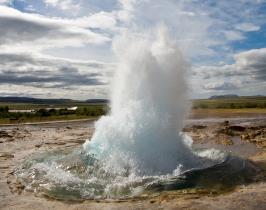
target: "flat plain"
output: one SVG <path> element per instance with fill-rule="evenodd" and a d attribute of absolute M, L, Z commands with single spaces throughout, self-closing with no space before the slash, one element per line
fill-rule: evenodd
<path fill-rule="evenodd" d="M 154 197 L 138 199 L 118 200 L 104 200 L 100 201 L 86 200 L 78 202 L 70 202 L 62 201 L 39 195 L 27 190 L 23 185 L 14 175 L 14 170 L 25 160 L 31 155 L 54 150 L 60 149 L 64 150 L 77 148 L 93 135 L 95 120 L 71 121 L 56 122 L 32 124 L 22 124 L 4 125 L 0 126 L 0 166 L 1 170 L 0 175 L 0 209 L 6 210 L 25 209 L 60 209 L 64 210 L 93 209 L 199 209 L 253 209 L 264 210 L 266 206 L 266 118 L 264 114 L 256 117 L 248 115 L 246 116 L 236 117 L 233 115 L 228 118 L 220 118 L 215 115 L 209 115 L 209 118 L 195 118 L 187 120 L 183 130 L 193 138 L 194 146 L 201 147 L 215 148 L 229 152 L 249 160 L 259 168 L 257 175 L 252 179 L 251 183 L 244 185 L 236 185 L 233 189 L 228 192 L 219 194 L 211 194 L 206 192 L 188 191 L 179 191 L 163 192 Z"/>

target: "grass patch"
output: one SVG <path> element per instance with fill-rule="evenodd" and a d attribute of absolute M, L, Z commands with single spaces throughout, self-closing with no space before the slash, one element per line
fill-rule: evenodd
<path fill-rule="evenodd" d="M 75 110 L 71 110 L 67 109 L 70 105 L 60 106 L 62 107 L 56 106 L 48 106 L 32 104 L 9 104 L 11 108 L 20 107 L 14 112 L 10 112 L 9 106 L 0 106 L 0 124 L 16 123 L 35 122 L 50 121 L 63 120 L 86 119 L 97 118 L 104 115 L 108 112 L 108 106 L 101 104 L 95 104 L 91 105 L 83 104 Z M 18 112 L 18 110 L 36 110 L 33 112 Z"/>
<path fill-rule="evenodd" d="M 190 118 L 200 119 L 203 118 L 214 118 L 218 117 L 221 118 L 240 117 L 253 117 L 266 116 L 266 109 L 256 108 L 250 108 L 232 109 L 223 109 L 219 108 L 221 109 L 192 109 L 190 114 Z"/>
<path fill-rule="evenodd" d="M 266 97 L 238 97 L 240 98 L 228 99 L 205 99 L 193 100 L 193 109 L 245 109 L 254 108 L 265 109 L 266 107 Z"/>
<path fill-rule="evenodd" d="M 106 114 L 109 110 L 108 104 L 95 103 L 95 104 L 83 102 L 72 102 L 56 104 L 47 104 L 25 103 L 8 103 L 0 102 L 0 124 L 35 122 L 65 120 L 86 119 L 97 118 L 101 116 Z M 200 118 L 221 117 L 225 118 L 232 117 L 243 117 L 250 116 L 255 117 L 263 115 L 266 115 L 266 97 L 237 97 L 239 98 L 225 99 L 208 99 L 192 100 L 192 109 L 190 115 L 191 118 Z M 35 110 L 35 113 L 12 113 L 8 110 Z M 66 109 L 75 106 L 79 107 L 75 111 Z"/>

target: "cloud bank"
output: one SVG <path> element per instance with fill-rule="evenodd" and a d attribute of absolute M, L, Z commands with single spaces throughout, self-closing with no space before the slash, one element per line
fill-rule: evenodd
<path fill-rule="evenodd" d="M 266 1 L 238 0 L 234 1 L 224 0 L 214 2 L 209 0 L 178 1 L 174 0 L 103 0 L 99 1 L 89 0 L 30 0 L 26 1 L 18 0 L 0 0 L 0 94 L 19 94 L 49 97 L 67 97 L 81 99 L 103 97 L 108 97 L 109 83 L 116 67 L 112 51 L 112 43 L 117 34 L 129 31 L 143 36 L 147 36 L 146 30 L 152 30 L 159 24 L 164 24 L 168 26 L 173 37 L 191 64 L 192 68 L 191 89 L 192 97 L 206 97 L 212 94 L 223 93 L 236 93 L 245 95 L 256 94 L 265 94 L 265 62 L 266 58 L 265 53 L 266 10 Z"/>

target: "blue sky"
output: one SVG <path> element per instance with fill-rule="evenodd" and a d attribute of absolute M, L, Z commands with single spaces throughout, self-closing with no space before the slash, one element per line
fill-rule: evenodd
<path fill-rule="evenodd" d="M 266 94 L 266 0 L 221 0 L 217 1 L 211 0 L 0 0 L 0 95 L 11 95 L 53 98 L 73 98 L 77 99 L 98 98 L 108 98 L 112 76 L 116 68 L 116 59 L 112 50 L 112 41 L 125 30 L 146 36 L 162 22 L 167 26 L 173 39 L 177 42 L 181 50 L 191 65 L 191 69 L 189 82 L 191 91 L 191 98 L 204 98 L 216 94 L 226 94 L 233 93 L 243 95 L 249 95 Z"/>

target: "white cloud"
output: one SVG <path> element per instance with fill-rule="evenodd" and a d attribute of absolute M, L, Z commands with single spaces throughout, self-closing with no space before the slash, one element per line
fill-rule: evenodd
<path fill-rule="evenodd" d="M 233 91 L 241 87 L 241 81 L 237 80 L 235 80 L 230 82 L 224 81 L 217 81 L 209 83 L 203 85 L 203 88 L 207 90 L 212 90 L 221 91 L 228 90 Z"/>
<path fill-rule="evenodd" d="M 236 26 L 235 28 L 242 31 L 247 32 L 257 31 L 260 30 L 260 26 L 255 25 L 251 23 L 243 23 L 236 25 Z"/>
<path fill-rule="evenodd" d="M 44 0 L 44 2 L 45 2 L 47 6 L 55 7 L 62 10 L 71 10 L 78 11 L 80 9 L 80 5 L 74 1 L 72 0 Z"/>
<path fill-rule="evenodd" d="M 101 11 L 101 12 L 96 13 L 89 16 L 84 16 L 79 18 L 73 19 L 61 19 L 62 23 L 67 24 L 71 24 L 86 28 L 87 27 L 91 28 L 106 29 L 115 30 L 117 22 L 117 21 L 114 14 Z"/>
<path fill-rule="evenodd" d="M 3 96 L 33 97 L 40 98 L 68 98 L 80 100 L 84 100 L 92 98 L 106 98 L 107 96 L 107 87 L 97 87 L 97 88 L 89 86 L 87 87 L 78 87 L 70 89 L 66 88 L 41 88 L 24 85 L 1 85 L 0 83 L 0 95 Z"/>
<path fill-rule="evenodd" d="M 60 80 L 63 75 L 59 70 L 64 62 L 77 70 L 65 69 L 67 76 L 75 78 L 91 73 L 91 69 L 73 61 L 63 61 L 59 59 L 57 66 L 51 61 L 53 56 L 70 57 L 74 54 L 83 54 L 75 58 L 97 58 L 104 60 L 104 56 L 112 59 L 110 48 L 114 36 L 125 30 L 144 36 L 153 36 L 151 32 L 157 25 L 163 23 L 169 27 L 172 36 L 177 42 L 183 52 L 197 67 L 192 78 L 196 92 L 203 91 L 229 91 L 235 89 L 248 91 L 253 88 L 259 90 L 266 86 L 256 87 L 265 81 L 264 49 L 235 54 L 233 42 L 246 39 L 247 32 L 258 31 L 265 23 L 265 15 L 257 10 L 262 2 L 237 0 L 230 2 L 226 0 L 216 1 L 215 6 L 211 0 L 195 0 L 191 1 L 183 0 L 178 1 L 174 0 L 103 0 L 99 1 L 73 0 L 41 0 L 45 3 L 44 8 L 40 8 L 38 1 L 31 1 L 24 1 L 25 5 L 24 11 L 34 12 L 35 14 L 22 12 L 7 6 L 0 6 L 0 52 L 15 60 L 18 67 L 14 66 L 17 74 L 21 76 L 19 80 L 13 75 L 8 78 L 12 87 L 9 91 L 14 91 L 19 86 L 23 86 L 29 91 L 32 86 L 32 94 L 39 94 L 40 87 L 33 86 L 34 82 L 29 80 L 40 80 L 45 91 L 52 93 L 58 91 L 68 95 L 63 86 L 67 84 Z M 21 77 L 26 75 L 36 75 L 36 71 L 41 71 L 40 76 L 46 71 L 52 82 L 45 82 L 43 78 Z M 107 85 L 88 85 L 91 93 L 98 90 L 102 93 L 106 92 Z M 34 61 L 39 65 L 26 64 L 22 57 L 26 54 L 31 53 Z M 12 74 L 11 68 L 7 68 L 11 63 L 3 65 L 3 59 L 0 63 L 0 73 L 5 73 L 5 79 L 8 71 Z M 79 85 L 73 93 L 78 97 L 78 89 L 81 95 L 85 93 L 86 86 Z M 108 83 L 110 77 L 106 75 L 100 77 L 103 84 Z M 97 74 L 108 69 L 105 65 L 97 70 Z M 7 5 L 12 1 L 0 0 L 0 3 Z M 22 60 L 15 59 L 13 55 L 20 55 Z M 219 65 L 214 65 L 216 61 L 224 61 Z M 50 58 L 45 57 L 43 53 L 50 54 Z M 2 82 L 0 88 L 8 87 Z M 55 74 L 50 70 L 55 68 Z M 232 65 L 227 62 L 233 60 Z M 42 64 L 46 69 L 41 69 Z M 72 90 L 75 85 L 71 84 Z M 57 78 L 57 88 L 55 85 Z"/>
<path fill-rule="evenodd" d="M 242 33 L 241 33 L 237 31 L 224 31 L 225 36 L 227 40 L 232 41 L 236 41 L 245 39 L 245 38 Z"/>
<path fill-rule="evenodd" d="M 250 77 L 255 79 L 258 80 L 266 81 L 266 48 L 262 48 L 260 49 L 255 49 L 243 52 L 235 55 L 234 57 L 236 61 L 235 64 L 235 69 L 239 71 L 241 70 L 242 71 L 249 75 Z"/>
<path fill-rule="evenodd" d="M 193 16 L 197 15 L 193 12 L 183 11 L 182 11 L 177 12 L 182 15 Z"/>
<path fill-rule="evenodd" d="M 256 93 L 265 94 L 266 78 L 266 48 L 259 49 L 254 49 L 239 53 L 234 56 L 235 61 L 231 64 L 222 65 L 214 66 L 202 66 L 193 68 L 193 73 L 192 86 L 196 86 L 195 87 L 197 91 L 202 88 L 207 91 L 227 91 L 232 92 L 241 91 L 245 94 L 249 93 L 251 89 Z M 201 86 L 197 85 L 199 84 L 204 84 Z"/>
<path fill-rule="evenodd" d="M 114 69 L 114 64 L 95 61 L 82 61 L 49 57 L 40 55 L 21 53 L 17 54 L 7 53 L 0 53 L 0 84 L 1 92 L 7 92 L 7 86 L 11 95 L 15 89 L 29 90 L 33 95 L 40 94 L 55 93 L 54 96 L 68 97 L 77 98 L 83 96 L 85 98 L 102 96 L 107 97 L 106 92 L 107 92 L 106 87 L 110 82 L 110 78 Z M 72 95 L 74 93 L 77 95 Z M 80 94 L 76 93 L 80 92 Z"/>
<path fill-rule="evenodd" d="M 42 15 L 22 12 L 12 8 L 4 6 L 0 6 L 0 90 L 0 94 L 9 93 L 13 95 L 17 93 L 20 88 L 24 91 L 23 95 L 30 95 L 40 97 L 61 97 L 80 98 L 107 97 L 107 85 L 109 84 L 111 75 L 114 70 L 114 64 L 97 61 L 87 61 L 57 58 L 52 56 L 44 55 L 44 51 L 60 48 L 67 50 L 67 47 L 75 47 L 106 44 L 111 41 L 111 37 L 108 31 L 116 30 L 116 20 L 111 13 L 101 12 L 93 14 L 89 16 L 72 19 L 47 17 Z"/>
<path fill-rule="evenodd" d="M 27 8 L 26 6 L 25 11 L 32 12 L 32 13 L 36 12 L 36 10 L 33 5 L 27 5 Z"/>
<path fill-rule="evenodd" d="M 7 50 L 12 46 L 11 50 L 24 51 L 31 51 L 35 49 L 41 50 L 53 47 L 81 46 L 87 43 L 96 44 L 101 44 L 110 41 L 110 37 L 106 34 L 94 32 L 87 27 L 96 28 L 104 27 L 103 28 L 113 27 L 116 21 L 112 21 L 112 18 L 102 13 L 88 17 L 74 20 L 57 18 L 50 18 L 35 14 L 23 13 L 17 10 L 4 6 L 0 6 L 0 47 L 2 51 Z M 94 23 L 94 20 L 98 20 L 102 25 L 98 25 Z"/>
<path fill-rule="evenodd" d="M 119 2 L 121 6 L 121 10 L 119 10 L 117 11 L 117 15 L 119 19 L 120 20 L 125 22 L 126 23 L 130 22 L 134 16 L 134 14 L 133 14 L 135 10 L 135 5 L 137 2 L 137 0 L 118 0 L 118 2 Z"/>
<path fill-rule="evenodd" d="M 204 9 L 194 7 L 193 2 L 177 1 L 172 0 L 162 1 L 161 0 L 157 1 L 148 0 L 142 1 L 125 1 L 119 0 L 123 7 L 117 12 L 119 20 L 124 21 L 122 27 L 129 28 L 130 31 L 137 32 L 141 35 L 147 36 L 153 33 L 149 33 L 160 24 L 166 24 L 171 31 L 173 38 L 176 39 L 180 47 L 185 54 L 190 57 L 206 55 L 210 56 L 214 53 L 210 47 L 218 43 L 209 31 L 210 26 L 214 23 L 214 19 L 204 14 Z"/>
<path fill-rule="evenodd" d="M 215 2 L 215 7 L 210 1 L 198 0 L 192 1 L 160 0 L 156 1 L 150 0 L 139 1 L 123 0 L 117 0 L 121 3 L 122 7 L 117 16 L 123 21 L 134 31 L 139 30 L 141 34 L 149 34 L 146 32 L 160 23 L 165 23 L 170 29 L 174 37 L 178 42 L 179 46 L 186 55 L 193 60 L 211 59 L 217 57 L 228 59 L 228 55 L 232 53 L 232 42 L 244 40 L 246 36 L 245 32 L 257 30 L 263 22 L 258 18 L 258 8 L 257 4 L 251 1 L 245 1 L 243 4 L 242 0 L 231 1 L 229 2 L 224 0 Z M 119 14 L 126 14 L 122 18 Z M 263 15 L 259 17 L 263 18 Z"/>
<path fill-rule="evenodd" d="M 7 5 L 11 3 L 13 1 L 11 0 L 0 0 L 0 5 L 3 4 L 3 5 Z"/>

